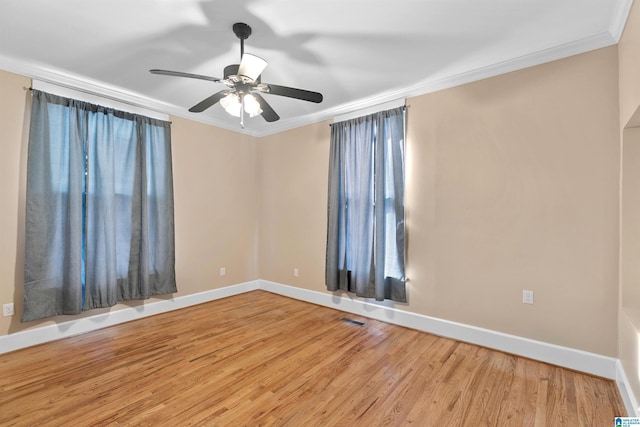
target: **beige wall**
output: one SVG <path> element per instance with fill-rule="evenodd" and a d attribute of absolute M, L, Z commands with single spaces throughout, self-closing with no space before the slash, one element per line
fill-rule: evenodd
<path fill-rule="evenodd" d="M 277 282 L 324 292 L 324 267 L 326 240 L 326 202 L 328 179 L 328 166 L 330 127 L 328 122 L 323 122 L 262 138 L 259 142 L 260 172 L 260 235 L 259 269 L 261 278 Z M 299 271 L 299 276 L 294 278 L 293 271 L 296 267 Z"/>
<path fill-rule="evenodd" d="M 258 210 L 259 205 L 256 138 L 183 119 L 172 118 L 172 140 L 176 229 L 176 272 L 180 294 L 189 294 L 257 279 Z M 222 277 L 218 274 L 222 266 L 226 269 L 226 276 Z"/>
<path fill-rule="evenodd" d="M 617 142 L 617 50 L 612 47 L 410 100 L 407 155 L 410 163 L 408 186 L 409 234 L 414 227 L 422 231 L 418 236 L 410 236 L 408 251 L 408 270 L 415 309 L 423 313 L 538 340 L 612 356 L 616 355 L 615 317 L 617 276 L 619 152 Z M 522 289 L 535 291 L 535 305 L 522 305 Z M 425 171 L 424 161 L 434 169 Z"/>
<path fill-rule="evenodd" d="M 623 152 L 622 165 L 621 211 L 620 280 L 619 339 L 619 355 L 635 396 L 640 397 L 640 266 L 640 192 L 637 187 L 640 180 L 640 128 L 626 128 L 623 133 L 622 148 Z"/>
<path fill-rule="evenodd" d="M 0 70 L 0 199 L 2 203 L 0 211 L 0 304 L 15 302 L 17 312 L 20 308 L 23 295 L 22 286 L 23 277 L 24 229 L 24 193 L 25 183 L 24 166 L 26 162 L 26 140 L 25 136 L 28 132 L 28 126 L 25 118 L 28 114 L 26 110 L 28 91 L 24 89 L 31 86 L 30 79 Z M 18 317 L 0 317 L 0 335 L 6 335 L 8 331 L 17 329 Z"/>
<path fill-rule="evenodd" d="M 398 308 L 616 357 L 618 246 L 619 139 L 617 47 L 612 47 L 408 100 L 407 200 L 409 303 Z M 323 292 L 329 127 L 327 121 L 258 139 L 173 117 L 173 155 L 176 208 L 176 257 L 180 296 L 259 278 Z M 23 179 L 24 169 L 24 109 L 28 79 L 0 71 L 2 142 L 0 196 L 5 202 L 0 217 L 0 302 L 21 301 Z M 0 319 L 0 335 L 64 319 L 68 317 L 21 325 L 17 317 Z M 534 290 L 536 298 L 533 307 L 521 304 L 522 289 Z M 225 278 L 218 275 L 220 266 L 228 269 Z M 299 277 L 293 277 L 293 268 L 299 268 Z"/>
<path fill-rule="evenodd" d="M 620 123 L 622 128 L 629 126 L 640 126 L 640 117 L 633 123 L 629 123 L 636 110 L 640 104 L 640 79 L 637 78 L 640 74 L 640 7 L 633 3 L 623 34 L 618 44 L 619 52 Z"/>
<path fill-rule="evenodd" d="M 397 308 L 611 356 L 616 356 L 619 155 L 618 134 L 617 47 L 612 47 L 409 100 L 407 147 L 407 266 L 409 302 Z M 260 232 L 260 278 L 315 290 L 324 290 L 324 253 L 326 238 L 326 195 L 329 129 L 326 122 L 264 138 L 259 142 L 261 197 Z M 535 304 L 531 306 L 522 303 L 522 289 L 535 290 Z M 300 277 L 294 279 L 292 269 L 300 267 Z"/>
<path fill-rule="evenodd" d="M 172 146 L 175 200 L 176 270 L 179 291 L 175 296 L 187 295 L 257 279 L 258 187 L 256 138 L 177 118 L 172 118 Z M 0 304 L 15 301 L 17 315 L 9 318 L 0 317 L 0 336 L 24 329 L 79 318 L 66 316 L 23 324 L 19 321 L 23 295 L 22 289 L 24 250 L 24 179 L 26 159 L 26 138 L 28 131 L 28 116 L 25 112 L 29 93 L 23 89 L 30 86 L 30 79 L 0 70 L 0 144 L 2 151 L 0 158 L 0 198 L 3 202 L 0 217 Z M 143 302 L 132 302 L 109 309 L 95 310 L 82 314 L 87 316 L 137 305 Z M 226 267 L 226 276 L 221 277 L 218 270 L 222 267 Z"/>
<path fill-rule="evenodd" d="M 621 229 L 620 270 L 619 343 L 619 357 L 636 399 L 640 399 L 640 241 L 637 236 L 640 231 L 640 203 L 638 186 L 640 176 L 640 95 L 640 8 L 636 2 L 632 7 L 624 32 L 619 44 L 619 86 L 620 108 L 620 130 L 622 145 Z"/>

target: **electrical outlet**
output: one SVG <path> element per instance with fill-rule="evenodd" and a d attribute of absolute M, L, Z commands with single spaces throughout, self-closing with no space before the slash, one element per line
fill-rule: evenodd
<path fill-rule="evenodd" d="M 224 276 L 226 275 L 226 271 L 225 267 L 221 267 L 223 268 L 220 268 L 220 276 Z"/>
<path fill-rule="evenodd" d="M 293 273 L 294 277 L 298 277 L 299 276 L 299 272 L 298 268 L 294 268 Z"/>
<path fill-rule="evenodd" d="M 523 295 L 522 302 L 525 304 L 534 304 L 534 292 L 529 290 L 523 290 Z"/>
<path fill-rule="evenodd" d="M 3 304 L 3 315 L 4 317 L 13 316 L 14 314 L 14 303 L 9 303 L 7 304 Z"/>

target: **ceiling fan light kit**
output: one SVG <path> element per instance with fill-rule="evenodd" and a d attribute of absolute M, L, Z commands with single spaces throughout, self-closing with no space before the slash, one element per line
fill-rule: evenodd
<path fill-rule="evenodd" d="M 259 104 L 253 95 L 249 94 L 245 94 L 242 98 L 242 102 L 237 93 L 230 93 L 220 100 L 221 106 L 230 114 L 236 117 L 240 117 L 241 108 L 244 107 L 244 111 L 251 117 L 261 114 L 262 110 Z"/>
<path fill-rule="evenodd" d="M 245 113 L 252 117 L 260 115 L 268 122 L 273 122 L 279 120 L 278 114 L 274 111 L 261 94 L 268 94 L 282 96 L 317 103 L 322 102 L 323 98 L 321 93 L 261 82 L 261 75 L 268 63 L 263 58 L 244 52 L 244 42 L 252 33 L 251 27 L 243 23 L 237 23 L 233 25 L 234 34 L 240 39 L 241 49 L 241 64 L 232 64 L 224 68 L 224 78 L 219 78 L 182 72 L 157 69 L 150 69 L 151 74 L 199 79 L 225 84 L 227 88 L 212 95 L 190 108 L 189 112 L 202 112 L 219 102 L 224 109 L 231 115 L 240 118 L 240 125 L 244 129 L 244 117 Z"/>

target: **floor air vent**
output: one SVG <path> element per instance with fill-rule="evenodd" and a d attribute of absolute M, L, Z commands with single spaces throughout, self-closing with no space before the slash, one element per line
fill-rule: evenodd
<path fill-rule="evenodd" d="M 343 317 L 343 318 L 339 319 L 342 321 L 360 326 L 364 326 L 365 324 L 364 322 L 358 321 L 356 320 Z"/>

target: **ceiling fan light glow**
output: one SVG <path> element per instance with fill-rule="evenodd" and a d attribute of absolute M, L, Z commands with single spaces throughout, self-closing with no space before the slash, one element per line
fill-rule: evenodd
<path fill-rule="evenodd" d="M 240 117 L 241 111 L 241 105 L 239 97 L 236 93 L 230 93 L 220 100 L 220 103 L 225 110 L 231 115 L 236 117 Z"/>
<path fill-rule="evenodd" d="M 254 82 L 260 75 L 267 65 L 267 61 L 257 56 L 248 53 L 244 53 L 241 60 L 238 71 L 238 75 L 246 78 Z"/>
<path fill-rule="evenodd" d="M 243 97 L 244 105 L 244 110 L 248 113 L 250 117 L 254 117 L 262 113 L 262 109 L 260 105 L 254 96 L 250 94 L 248 94 Z"/>

